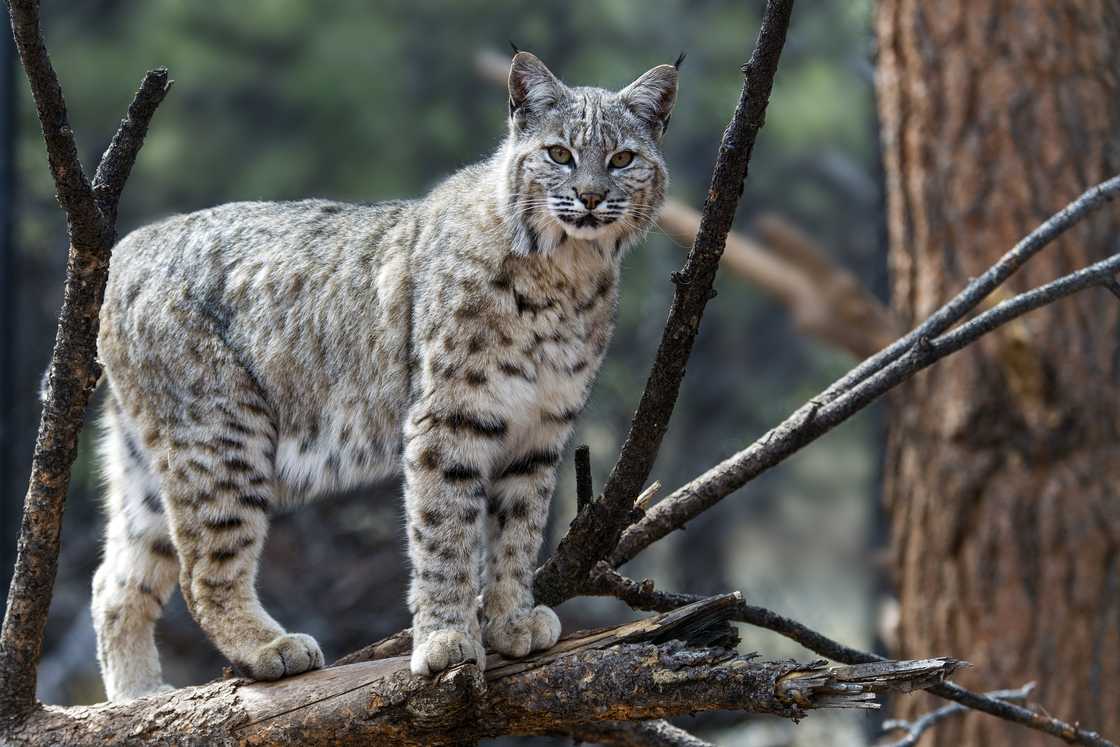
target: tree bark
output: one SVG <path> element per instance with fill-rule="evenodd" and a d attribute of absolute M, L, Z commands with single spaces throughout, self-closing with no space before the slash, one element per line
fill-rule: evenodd
<path fill-rule="evenodd" d="M 959 680 L 973 689 L 992 689 L 1038 679 L 1037 699 L 1069 719 L 1091 724 L 1107 736 L 1120 733 L 1120 482 L 1120 342 L 1117 300 L 1096 289 L 1014 321 L 897 390 L 891 407 L 885 498 L 892 524 L 894 563 L 902 608 L 898 655 L 949 650 L 974 664 Z M 893 306 L 906 325 L 929 315 L 959 286 L 988 267 L 1008 246 L 1085 188 L 1120 171 L 1120 73 L 1114 51 L 1120 47 L 1120 6 L 1110 0 L 1070 3 L 943 0 L 937 3 L 881 0 L 877 20 L 880 53 L 878 87 L 887 175 Z M 1009 281 L 1009 290 L 1035 285 L 1117 251 L 1120 215 L 1110 207 L 1074 228 Z M 971 714 L 935 729 L 929 745 L 1049 744 L 999 721 Z M 931 708 L 925 697 L 909 699 L 902 707 L 910 716 Z"/>

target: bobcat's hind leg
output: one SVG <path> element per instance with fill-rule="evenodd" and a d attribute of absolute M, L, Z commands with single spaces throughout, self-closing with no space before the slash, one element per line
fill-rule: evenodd
<path fill-rule="evenodd" d="M 150 468 L 149 459 L 114 397 L 110 393 L 105 418 L 106 431 L 103 446 L 107 484 L 107 526 L 103 562 L 94 576 L 92 614 L 97 637 L 97 650 L 107 697 L 114 701 L 127 700 L 169 688 L 162 682 L 160 662 L 154 639 L 154 627 L 177 581 L 178 565 L 159 493 L 159 481 Z"/>
<path fill-rule="evenodd" d="M 164 479 L 173 536 L 181 561 L 180 584 L 193 617 L 240 674 L 258 680 L 272 680 L 321 667 L 325 659 L 317 643 L 311 636 L 287 633 L 261 606 L 255 587 L 258 562 L 268 527 L 268 514 L 275 497 L 273 478 L 276 436 L 266 404 L 253 391 L 241 369 L 221 372 L 216 379 L 232 386 L 230 396 L 204 398 L 192 404 L 192 422 L 171 429 L 167 441 L 167 470 Z"/>

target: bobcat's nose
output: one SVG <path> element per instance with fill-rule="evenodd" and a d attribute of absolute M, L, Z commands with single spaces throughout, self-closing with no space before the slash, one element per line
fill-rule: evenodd
<path fill-rule="evenodd" d="M 578 198 L 585 207 L 589 210 L 593 210 L 606 198 L 607 191 L 599 192 L 575 190 Z"/>

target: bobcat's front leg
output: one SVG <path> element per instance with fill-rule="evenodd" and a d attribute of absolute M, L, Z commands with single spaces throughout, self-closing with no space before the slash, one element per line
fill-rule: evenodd
<path fill-rule="evenodd" d="M 484 643 L 507 656 L 521 657 L 531 652 L 550 648 L 557 642 L 561 630 L 558 618 L 549 607 L 535 604 L 531 586 L 555 481 L 555 468 L 563 441 L 558 441 L 545 447 L 518 452 L 494 476 L 487 513 L 489 544 L 486 585 L 483 599 Z"/>
<path fill-rule="evenodd" d="M 484 665 L 485 655 L 479 629 L 477 603 L 485 538 L 486 471 L 494 452 L 501 446 L 501 430 L 496 419 L 427 397 L 413 407 L 406 422 L 404 463 L 409 553 L 412 569 L 409 605 L 413 615 L 413 650 L 410 666 L 414 674 L 431 675 L 468 659 Z"/>

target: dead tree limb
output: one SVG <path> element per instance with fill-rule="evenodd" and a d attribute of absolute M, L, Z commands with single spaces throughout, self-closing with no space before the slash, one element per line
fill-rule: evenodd
<path fill-rule="evenodd" d="M 117 203 L 153 115 L 170 86 L 166 69 L 152 70 L 144 78 L 121 126 L 101 161 L 92 185 L 81 167 L 61 88 L 47 53 L 39 25 L 38 0 L 10 0 L 10 13 L 16 46 L 31 87 L 60 204 L 67 214 L 70 244 L 63 304 L 50 363 L 48 394 L 41 418 L 18 544 L 18 553 L 0 639 L 0 715 L 5 721 L 22 716 L 35 705 L 36 670 L 57 567 L 62 512 L 85 410 L 100 373 L 95 354 L 99 314 L 108 273 L 110 253 L 115 240 Z"/>
<path fill-rule="evenodd" d="M 434 679 L 411 676 L 406 656 L 332 667 L 271 684 L 226 680 L 122 704 L 38 710 L 7 735 L 12 744 L 39 744 L 45 734 L 55 744 L 118 742 L 124 736 L 134 742 L 169 744 L 306 744 L 352 740 L 376 744 L 429 745 L 457 744 L 486 737 L 579 731 L 588 722 L 659 718 L 693 712 L 733 709 L 798 718 L 815 708 L 876 708 L 876 694 L 918 688 L 951 675 L 962 663 L 944 659 L 829 667 L 825 663 L 763 662 L 730 649 L 737 637 L 724 624 L 741 597 L 726 594 L 626 625 L 568 636 L 550 651 L 521 660 L 488 659 L 485 674 L 472 664 L 457 667 Z"/>
<path fill-rule="evenodd" d="M 616 567 L 633 558 L 638 552 L 686 523 L 727 496 L 844 421 L 917 372 L 961 348 L 1008 321 L 1078 291 L 1095 286 L 1107 288 L 1120 268 L 1120 255 L 1113 256 L 1040 287 L 1004 301 L 950 331 L 950 327 L 960 321 L 1027 260 L 1083 218 L 1120 193 L 1120 175 L 1095 186 L 1028 235 L 989 270 L 975 280 L 916 329 L 848 373 L 741 452 L 719 463 L 657 504 L 623 534 L 610 559 Z"/>
<path fill-rule="evenodd" d="M 822 663 L 760 662 L 724 649 L 697 649 L 671 643 L 622 644 L 614 648 L 581 650 L 560 660 L 493 679 L 483 676 L 474 665 L 459 666 L 432 681 L 410 675 L 406 656 L 317 671 L 275 683 L 219 682 L 121 704 L 45 709 L 33 713 L 8 735 L 12 745 L 40 744 L 47 734 L 51 744 L 118 743 L 124 735 L 135 743 L 183 745 L 359 743 L 413 745 L 447 745 L 502 735 L 538 735 L 580 731 L 588 721 L 652 719 L 698 712 L 735 709 L 798 719 L 815 708 L 875 708 L 874 694 L 895 690 L 907 691 L 952 673 L 958 662 L 940 659 L 900 663 L 889 668 L 878 665 L 827 667 Z"/>
<path fill-rule="evenodd" d="M 604 487 L 602 497 L 579 513 L 555 552 L 536 573 L 534 588 L 536 598 L 548 605 L 573 597 L 595 564 L 613 550 L 623 529 L 630 523 L 634 500 L 648 477 L 670 419 L 705 306 L 713 294 L 712 286 L 743 186 L 757 133 L 761 128 L 788 27 L 793 4 L 792 0 L 768 0 L 753 54 L 743 67 L 744 83 L 738 104 L 722 141 L 696 239 L 681 271 L 673 276 L 676 289 L 655 360 L 622 449 Z"/>
<path fill-rule="evenodd" d="M 927 688 L 929 692 L 958 704 L 962 707 L 972 709 L 1058 737 L 1069 743 L 1095 747 L 1119 747 L 1098 733 L 1007 701 L 970 691 L 951 682 L 938 682 Z M 772 631 L 792 640 L 809 650 L 834 661 L 852 664 L 865 664 L 888 661 L 883 657 L 839 643 L 797 621 L 765 608 L 747 604 L 740 596 L 729 619 Z M 605 562 L 599 564 L 588 583 L 585 593 L 617 598 L 636 610 L 661 611 L 676 609 L 704 598 L 695 595 L 658 591 L 650 580 L 638 582 L 619 574 Z"/>

